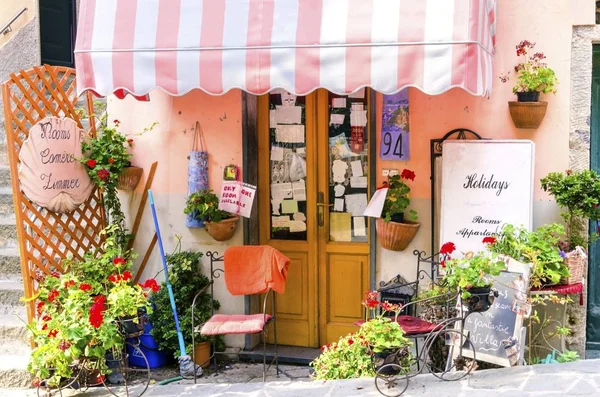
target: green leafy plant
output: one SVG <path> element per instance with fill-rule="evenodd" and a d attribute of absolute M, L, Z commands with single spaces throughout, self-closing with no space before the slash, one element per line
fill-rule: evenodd
<path fill-rule="evenodd" d="M 83 357 L 98 363 L 101 376 L 110 372 L 105 364 L 105 356 L 113 350 L 119 351 L 123 348 L 124 336 L 120 331 L 117 321 L 121 316 L 136 315 L 138 310 L 151 311 L 147 297 L 149 291 L 157 291 L 159 287 L 153 279 L 148 280 L 142 285 L 132 285 L 131 259 L 126 259 L 118 242 L 118 225 L 112 225 L 103 231 L 106 240 L 99 251 L 86 253 L 82 261 L 70 260 L 62 263 L 68 269 L 63 275 L 55 271 L 50 274 L 35 274 L 39 285 L 38 294 L 31 299 L 37 299 L 36 310 L 37 317 L 27 327 L 37 347 L 31 353 L 28 369 L 38 380 L 45 380 L 48 385 L 54 386 L 59 384 L 61 380 L 71 377 L 76 367 L 76 360 Z"/>
<path fill-rule="evenodd" d="M 538 311 L 538 309 L 546 307 L 550 304 L 563 306 L 571 304 L 573 301 L 571 297 L 567 295 L 534 295 L 530 297 L 530 301 L 534 308 L 529 320 L 528 341 L 529 348 L 528 361 L 529 364 L 534 364 L 542 362 L 548 362 L 548 352 L 553 358 L 555 354 L 555 344 L 556 338 L 560 338 L 571 335 L 572 330 L 559 319 L 552 315 L 553 311 L 544 309 Z M 558 352 L 559 356 L 555 361 L 562 362 L 574 361 L 579 358 L 577 353 L 566 350 L 563 352 Z M 545 360 L 541 359 L 546 356 Z"/>
<path fill-rule="evenodd" d="M 404 180 L 410 180 L 414 182 L 415 174 L 412 170 L 404 169 L 400 175 L 395 175 L 388 177 L 387 186 L 388 189 L 383 208 L 382 217 L 387 223 L 397 216 L 403 216 L 410 202 L 409 194 L 411 190 Z M 411 220 L 416 221 L 418 218 L 417 212 L 411 209 L 409 213 Z"/>
<path fill-rule="evenodd" d="M 185 214 L 192 214 L 197 220 L 215 222 L 219 222 L 232 216 L 231 214 L 225 211 L 219 210 L 219 199 L 217 195 L 213 193 L 213 191 L 209 189 L 205 189 L 198 192 L 194 192 L 188 197 L 184 211 Z"/>
<path fill-rule="evenodd" d="M 371 377 L 375 375 L 373 365 L 374 355 L 379 353 L 395 351 L 410 347 L 411 343 L 396 320 L 402 306 L 378 301 L 378 291 L 374 291 L 366 293 L 366 299 L 361 303 L 365 306 L 367 315 L 380 309 L 380 313 L 362 324 L 359 331 L 341 337 L 338 342 L 331 343 L 321 348 L 322 354 L 309 364 L 315 368 L 313 379 L 320 380 L 347 379 L 365 377 Z M 411 363 L 411 357 L 408 351 L 401 364 L 407 371 Z M 393 312 L 393 318 L 386 315 Z"/>
<path fill-rule="evenodd" d="M 200 260 L 202 256 L 202 252 L 184 251 L 180 250 L 166 257 L 168 265 L 169 276 L 173 289 L 179 320 L 187 351 L 192 351 L 192 314 L 191 307 L 194 296 L 203 288 L 209 285 L 209 279 L 200 273 Z M 153 294 L 152 301 L 154 310 L 150 317 L 153 328 L 151 332 L 153 336 L 157 341 L 161 350 L 173 353 L 175 357 L 179 356 L 179 344 L 166 285 L 163 283 L 162 288 L 158 293 Z M 207 321 L 211 316 L 211 297 L 207 292 L 197 298 L 194 314 L 195 318 L 194 322 L 197 326 Z M 196 333 L 196 342 L 211 341 L 213 340 Z M 217 350 L 224 350 L 224 345 L 222 337 L 217 337 Z M 216 299 L 214 303 L 215 310 L 219 309 L 220 303 Z"/>
<path fill-rule="evenodd" d="M 433 283 L 427 288 L 419 291 L 412 299 L 412 301 L 428 300 L 424 303 L 427 305 L 444 305 L 448 303 L 451 298 L 452 293 L 453 289 L 449 287 L 446 283 L 436 284 Z"/>
<path fill-rule="evenodd" d="M 578 361 L 580 358 L 579 354 L 576 351 L 566 350 L 557 357 L 557 361 L 560 363 L 564 363 Z"/>
<path fill-rule="evenodd" d="M 493 276 L 499 275 L 506 267 L 505 263 L 500 259 L 496 253 L 492 253 L 485 251 L 481 251 L 476 254 L 472 252 L 467 252 L 463 258 L 445 260 L 442 264 L 446 271 L 444 278 L 444 283 L 451 288 L 459 288 L 463 299 L 469 298 L 471 294 L 468 290 L 474 288 L 490 287 L 493 283 Z M 452 253 L 454 249 L 450 250 L 441 246 L 444 253 L 449 251 L 448 255 Z M 454 244 L 450 243 L 445 244 Z"/>
<path fill-rule="evenodd" d="M 557 284 L 561 278 L 569 276 L 569 270 L 564 261 L 564 253 L 559 247 L 559 243 L 564 233 L 564 227 L 559 224 L 548 224 L 540 227 L 534 231 L 530 232 L 523 228 L 507 224 L 500 231 L 492 243 L 488 244 L 488 249 L 495 253 L 508 256 L 520 262 L 532 264 L 530 279 L 530 286 L 539 287 L 546 285 Z"/>
<path fill-rule="evenodd" d="M 597 239 L 597 233 L 593 233 L 588 237 L 586 234 L 587 225 L 585 221 L 589 219 L 595 220 L 600 218 L 600 210 L 597 208 L 600 203 L 600 177 L 594 170 L 572 171 L 568 170 L 564 173 L 554 172 L 550 173 L 545 177 L 541 179 L 541 185 L 544 191 L 549 192 L 555 199 L 557 203 L 564 210 L 561 214 L 567 225 L 567 235 L 568 243 L 565 247 L 566 251 L 573 249 L 577 246 L 587 247 L 588 243 Z"/>
<path fill-rule="evenodd" d="M 513 93 L 525 92 L 556 93 L 555 85 L 559 83 L 554 71 L 546 65 L 543 61 L 546 57 L 542 52 L 532 53 L 536 44 L 525 40 L 516 45 L 517 55 L 525 59 L 514 67 L 517 77 L 517 81 L 513 89 Z"/>

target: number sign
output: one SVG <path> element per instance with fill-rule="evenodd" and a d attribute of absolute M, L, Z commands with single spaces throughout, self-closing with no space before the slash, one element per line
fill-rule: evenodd
<path fill-rule="evenodd" d="M 19 155 L 20 162 L 19 169 L 19 178 L 22 190 L 26 197 L 33 202 L 51 211 L 59 213 L 71 212 L 87 199 L 94 186 L 83 165 L 77 159 L 82 157 L 81 144 L 85 136 L 85 130 L 79 129 L 74 119 L 66 118 L 46 117 L 31 128 L 28 137 L 21 148 Z"/>
<path fill-rule="evenodd" d="M 478 251 L 483 248 L 482 240 L 499 232 L 503 225 L 508 223 L 531 230 L 532 220 L 534 143 L 527 140 L 486 140 L 474 141 L 457 140 L 443 142 L 442 170 L 440 244 L 447 242 L 454 242 L 458 252 Z"/>
<path fill-rule="evenodd" d="M 398 93 L 393 95 L 384 95 L 383 100 L 382 129 L 381 135 L 380 158 L 386 160 L 409 160 L 409 133 L 408 110 L 408 90 L 405 89 Z"/>

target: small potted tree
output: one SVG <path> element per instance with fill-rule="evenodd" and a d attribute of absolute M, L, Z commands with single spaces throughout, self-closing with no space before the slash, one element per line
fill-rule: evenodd
<path fill-rule="evenodd" d="M 561 215 L 567 226 L 566 235 L 567 239 L 563 244 L 562 248 L 565 252 L 565 262 L 569 268 L 570 276 L 562 280 L 562 284 L 573 284 L 581 281 L 587 258 L 586 250 L 590 241 L 595 241 L 599 235 L 595 232 L 587 234 L 587 221 L 600 219 L 600 211 L 598 207 L 600 203 L 600 177 L 594 170 L 572 171 L 568 169 L 565 173 L 553 172 L 541 179 L 541 187 L 553 196 L 558 204 L 563 210 Z"/>
<path fill-rule="evenodd" d="M 219 198 L 209 189 L 205 189 L 200 191 L 192 193 L 188 198 L 184 210 L 185 215 L 192 214 L 198 220 L 203 221 L 207 233 L 217 241 L 225 241 L 230 239 L 233 235 L 235 231 L 239 217 L 231 214 L 225 211 L 219 210 Z"/>
<path fill-rule="evenodd" d="M 441 266 L 445 268 L 444 283 L 451 288 L 458 288 L 461 292 L 461 296 L 470 311 L 475 312 L 482 312 L 488 310 L 498 293 L 492 289 L 493 281 L 493 276 L 499 275 L 506 267 L 505 263 L 499 258 L 497 254 L 484 251 L 477 252 L 479 253 L 467 252 L 461 259 L 448 259 L 442 262 Z M 449 242 L 443 245 L 440 252 L 447 257 L 454 251 L 455 247 L 453 243 Z"/>
<path fill-rule="evenodd" d="M 558 82 L 554 70 L 550 68 L 543 61 L 546 57 L 543 53 L 539 52 L 534 53 L 535 43 L 524 40 L 516 46 L 517 56 L 524 58 L 522 62 L 516 65 L 514 69 L 517 76 L 517 80 L 512 92 L 517 95 L 517 101 L 509 101 L 509 108 L 512 120 L 517 128 L 534 129 L 539 127 L 545 115 L 547 108 L 547 102 L 538 100 L 541 93 L 547 94 L 556 92 L 555 86 Z M 509 77 L 505 77 L 502 81 L 506 81 Z"/>
<path fill-rule="evenodd" d="M 388 178 L 387 186 L 388 188 L 381 216 L 376 222 L 376 229 L 378 238 L 383 248 L 394 251 L 402 251 L 411 243 L 421 224 L 415 221 L 418 219 L 416 211 L 410 209 L 409 216 L 409 220 L 405 220 L 405 212 L 410 202 L 409 194 L 410 190 L 409 186 L 404 182 L 408 180 L 414 181 L 415 173 L 405 168 L 400 175 L 395 175 Z"/>

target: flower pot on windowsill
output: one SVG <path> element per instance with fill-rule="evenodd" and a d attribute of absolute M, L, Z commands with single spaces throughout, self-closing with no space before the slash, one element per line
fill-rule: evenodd
<path fill-rule="evenodd" d="M 382 247 L 389 250 L 396 251 L 403 251 L 408 246 L 415 236 L 420 226 L 418 222 L 405 221 L 402 223 L 395 222 L 393 221 L 387 222 L 382 218 L 378 218 L 376 222 L 376 229 L 378 238 Z"/>
<path fill-rule="evenodd" d="M 230 218 L 225 219 L 219 222 L 215 222 L 205 221 L 204 224 L 205 229 L 210 236 L 217 241 L 221 242 L 229 240 L 235 232 L 238 219 L 239 221 L 239 216 L 235 216 Z"/>
<path fill-rule="evenodd" d="M 509 101 L 509 111 L 515 127 L 525 129 L 535 129 L 540 126 L 546 113 L 547 107 L 547 102 L 543 101 L 539 101 L 540 92 L 518 92 L 517 95 L 518 101 Z"/>
<path fill-rule="evenodd" d="M 117 189 L 129 192 L 133 191 L 137 186 L 140 180 L 143 173 L 143 168 L 139 167 L 132 166 L 123 168 L 123 173 L 119 176 L 117 184 Z"/>

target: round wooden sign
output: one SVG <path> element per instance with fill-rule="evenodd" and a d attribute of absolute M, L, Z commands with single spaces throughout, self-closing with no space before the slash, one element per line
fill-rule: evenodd
<path fill-rule="evenodd" d="M 47 117 L 36 124 L 30 129 L 28 137 L 22 146 L 20 153 L 19 178 L 22 191 L 29 200 L 53 212 L 62 213 L 73 211 L 88 198 L 94 186 L 83 165 L 77 159 L 82 157 L 81 144 L 85 137 L 85 131 L 78 128 L 77 124 L 73 119 L 65 118 Z"/>

